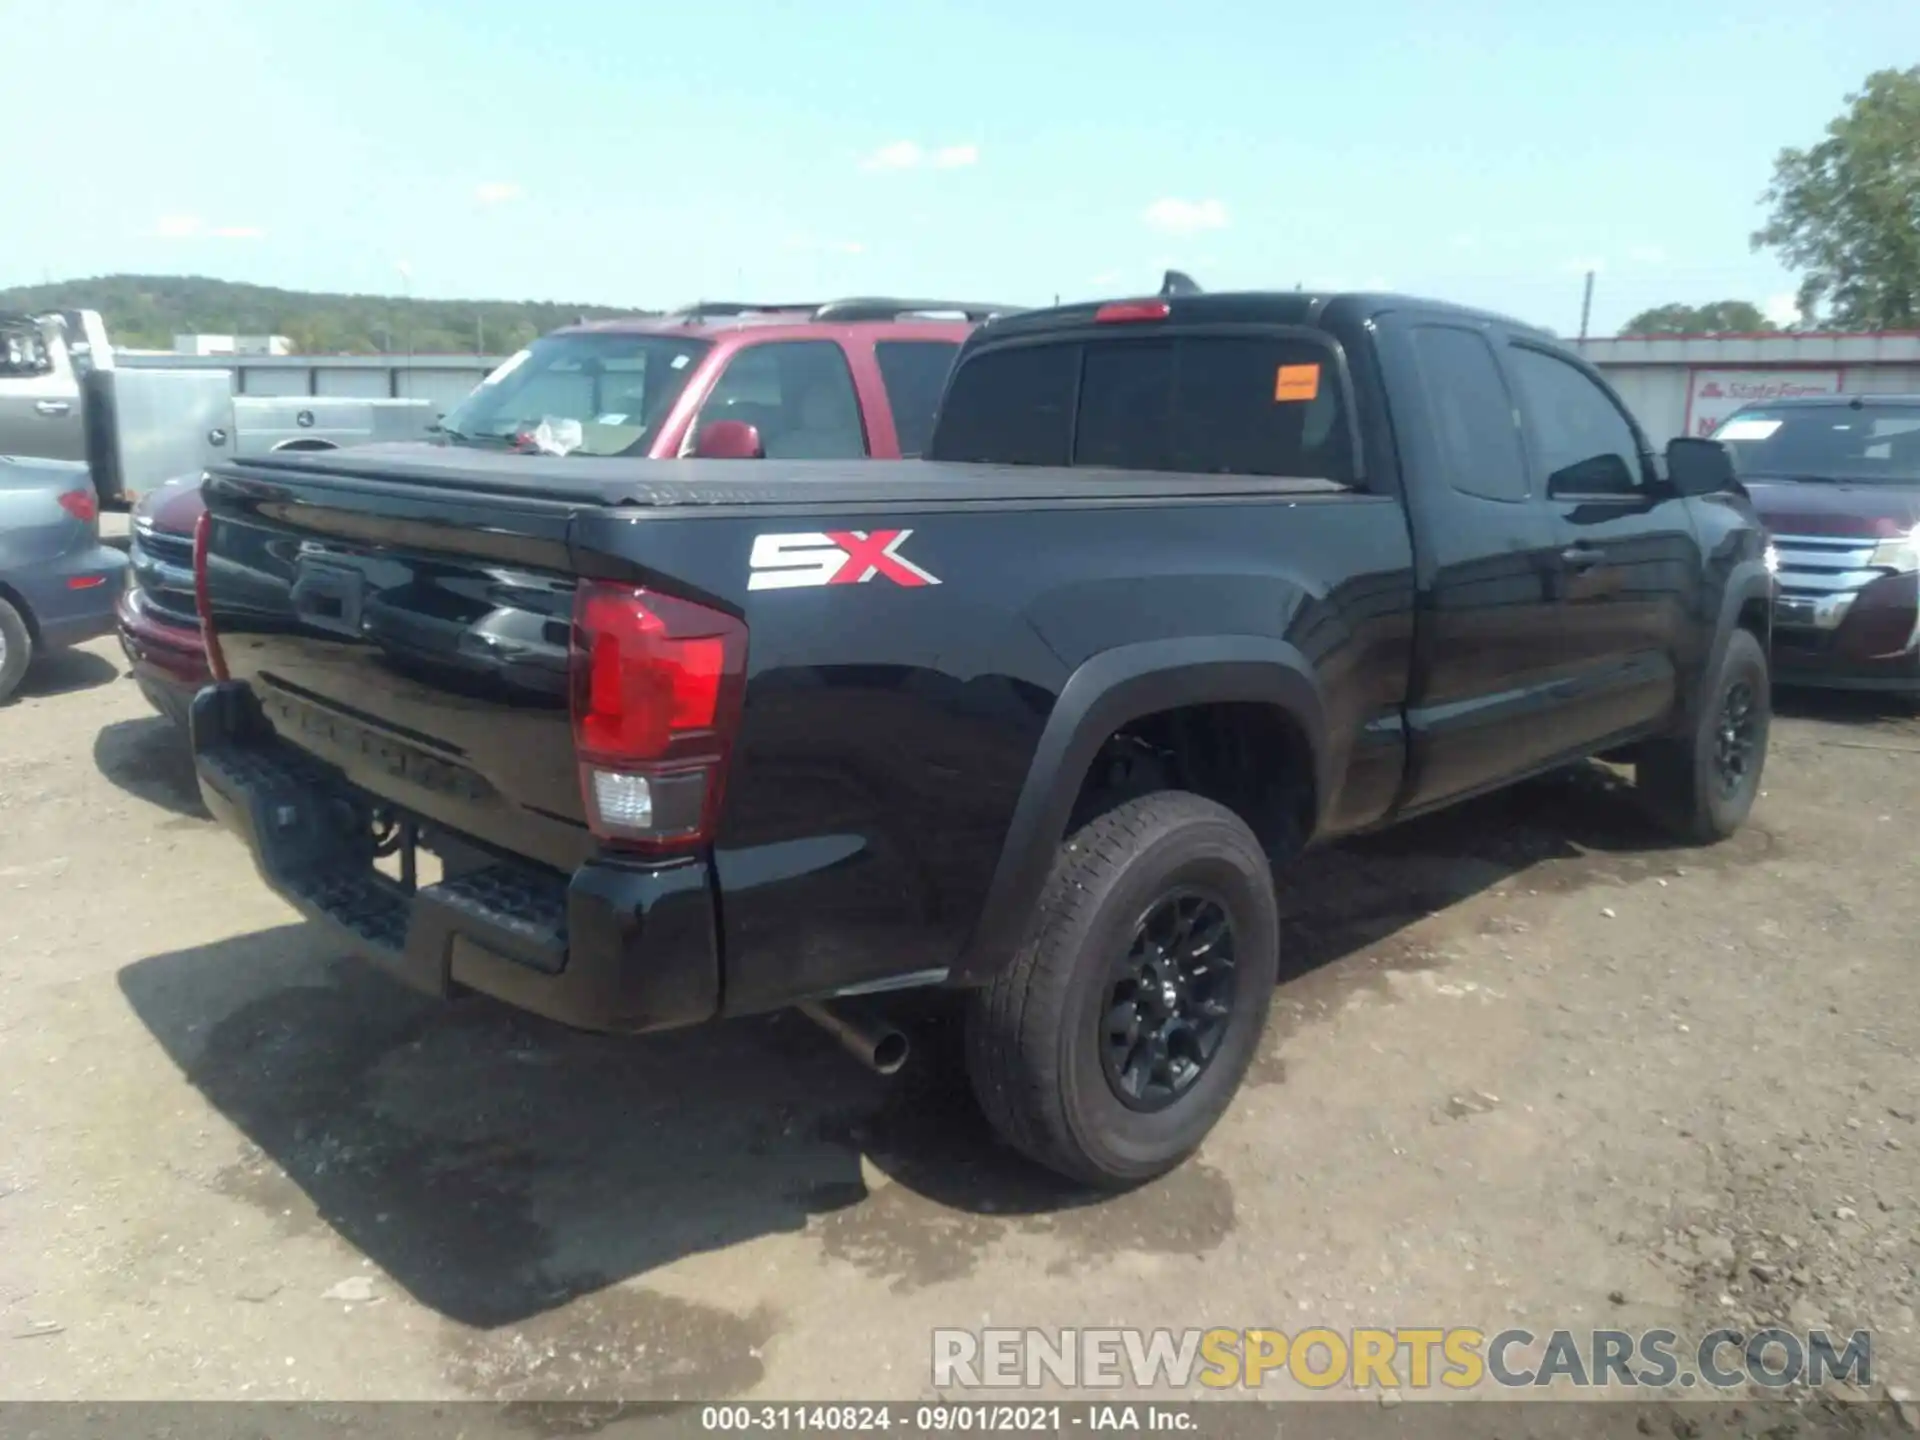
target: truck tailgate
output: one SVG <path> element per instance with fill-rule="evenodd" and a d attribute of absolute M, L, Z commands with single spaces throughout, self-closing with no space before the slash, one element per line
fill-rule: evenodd
<path fill-rule="evenodd" d="M 289 474 L 266 480 L 239 473 L 209 484 L 208 606 L 231 679 L 249 682 L 274 730 L 369 792 L 428 821 L 567 872 L 590 855 L 569 716 L 568 653 L 574 584 L 568 569 L 569 504 L 539 497 L 478 496 Z"/>

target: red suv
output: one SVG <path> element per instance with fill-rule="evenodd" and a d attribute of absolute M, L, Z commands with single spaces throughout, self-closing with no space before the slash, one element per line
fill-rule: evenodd
<path fill-rule="evenodd" d="M 957 348 L 979 322 L 1015 308 L 928 300 L 852 299 L 822 304 L 705 303 L 665 316 L 584 323 L 549 334 L 501 364 L 440 422 L 435 443 L 519 450 L 541 448 L 595 456 L 823 459 L 902 458 L 920 454 Z M 135 510 L 131 548 L 134 576 L 118 612 L 121 641 L 143 691 L 161 712 L 183 722 L 188 700 L 208 679 L 195 614 L 190 545 L 201 506 L 192 482 L 154 491 Z"/>

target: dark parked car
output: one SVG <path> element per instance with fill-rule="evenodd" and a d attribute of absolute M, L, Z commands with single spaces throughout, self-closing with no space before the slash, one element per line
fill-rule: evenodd
<path fill-rule="evenodd" d="M 1306 845 L 1394 822 L 1598 753 L 1627 749 L 1650 807 L 1688 841 L 1711 842 L 1743 823 L 1756 796 L 1768 738 L 1770 586 L 1763 533 L 1717 443 L 1677 439 L 1662 464 L 1606 381 L 1550 335 L 1498 317 L 1399 296 L 1174 294 L 997 319 L 975 333 L 956 362 L 923 463 L 650 463 L 399 446 L 218 467 L 196 553 L 219 682 L 193 701 L 192 738 L 205 803 L 248 843 L 266 880 L 333 937 L 435 995 L 477 990 L 580 1027 L 633 1033 L 799 1004 L 882 1070 L 902 1061 L 902 1036 L 864 1006 L 875 992 L 940 986 L 965 995 L 969 1070 L 983 1108 L 1014 1146 L 1070 1177 L 1122 1186 L 1174 1167 L 1231 1102 L 1258 1045 L 1281 961 L 1273 872 Z"/>
<path fill-rule="evenodd" d="M 1775 676 L 1783 684 L 1894 691 L 1920 696 L 1920 396 L 1860 396 L 1778 400 L 1741 409 L 1722 424 L 1715 436 L 1733 453 L 1737 470 L 1777 548 L 1780 591 L 1775 610 Z"/>
<path fill-rule="evenodd" d="M 0 456 L 0 703 L 14 693 L 35 657 L 109 633 L 127 565 L 126 556 L 100 542 L 98 501 L 86 463 Z"/>

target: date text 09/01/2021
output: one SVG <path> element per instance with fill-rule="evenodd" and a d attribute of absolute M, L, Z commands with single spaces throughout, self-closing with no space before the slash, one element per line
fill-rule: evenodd
<path fill-rule="evenodd" d="M 919 1433 L 1014 1433 L 1059 1434 L 1071 1428 L 1094 1432 L 1137 1431 L 1190 1434 L 1199 1427 L 1192 1407 L 1160 1404 L 1086 1404 L 1067 1406 L 1055 1404 L 853 1404 L 711 1405 L 700 1409 L 700 1429 L 710 1433 L 807 1432 L 836 1434 L 861 1431 Z"/>

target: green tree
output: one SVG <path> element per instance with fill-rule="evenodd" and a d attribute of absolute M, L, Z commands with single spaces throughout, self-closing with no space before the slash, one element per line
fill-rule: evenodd
<path fill-rule="evenodd" d="M 1778 328 L 1751 302 L 1740 300 L 1722 300 L 1698 306 L 1675 302 L 1648 309 L 1630 319 L 1620 333 L 1631 335 L 1703 335 L 1771 332 Z"/>
<path fill-rule="evenodd" d="M 578 320 L 644 312 L 599 306 L 538 302 L 439 300 L 292 291 L 186 276 L 137 276 L 119 275 L 0 290 L 0 309 L 40 310 L 70 308 L 99 310 L 117 345 L 169 349 L 176 333 L 282 334 L 303 354 L 400 352 L 411 342 L 415 353 L 469 353 L 483 343 L 488 353 L 507 353 L 550 331 Z"/>
<path fill-rule="evenodd" d="M 1771 211 L 1768 224 L 1752 236 L 1753 249 L 1774 248 L 1785 264 L 1803 275 L 1798 295 L 1802 312 L 1810 317 L 1826 305 L 1827 323 L 1846 329 L 1920 328 L 1920 65 L 1903 70 L 1886 69 L 1869 74 L 1863 91 L 1847 96 L 1848 110 L 1828 125 L 1825 139 L 1809 150 L 1785 149 L 1776 159 L 1772 182 L 1763 199 Z"/>

